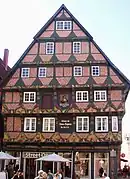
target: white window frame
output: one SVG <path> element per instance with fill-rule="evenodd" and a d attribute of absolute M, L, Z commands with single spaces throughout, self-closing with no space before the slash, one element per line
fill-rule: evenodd
<path fill-rule="evenodd" d="M 53 117 L 44 117 L 43 120 L 43 126 L 42 131 L 45 132 L 55 132 L 55 118 Z M 49 129 L 48 130 L 44 130 L 45 120 L 46 119 L 48 119 L 49 121 Z M 52 130 L 50 130 L 50 121 L 52 118 L 54 121 L 54 129 Z"/>
<path fill-rule="evenodd" d="M 94 93 L 94 101 L 106 101 L 107 99 L 107 94 L 106 90 L 95 90 Z M 99 93 L 100 96 L 100 99 L 96 99 L 96 93 Z M 102 98 L 102 93 L 105 93 L 105 99 L 102 99 L 101 96 Z"/>
<path fill-rule="evenodd" d="M 87 116 L 77 116 L 76 119 L 76 132 L 89 132 L 89 117 Z M 78 119 L 81 118 L 82 118 L 82 130 L 78 130 Z M 83 129 L 84 125 L 84 121 L 85 117 L 87 120 L 87 130 L 85 130 Z"/>
<path fill-rule="evenodd" d="M 54 54 L 54 42 L 46 42 L 46 54 Z M 51 48 L 52 46 L 52 49 L 50 49 L 49 48 L 50 52 L 48 50 L 49 46 L 48 48 L 49 44 Z"/>
<path fill-rule="evenodd" d="M 47 68 L 45 67 L 39 67 L 38 73 L 38 77 L 46 77 L 46 71 Z M 39 70 L 44 70 L 45 72 L 44 71 L 45 74 L 43 75 L 40 74 L 41 71 Z"/>
<path fill-rule="evenodd" d="M 78 54 L 82 53 L 81 52 L 81 42 L 73 42 L 73 53 Z M 78 49 L 79 49 L 79 50 L 78 51 Z"/>
<path fill-rule="evenodd" d="M 72 28 L 72 21 L 56 21 L 56 30 L 71 30 Z M 66 23 L 70 23 L 70 25 L 68 27 L 71 27 L 69 28 L 64 28 L 67 27 L 67 25 L 66 27 Z M 61 25 L 61 29 L 60 27 L 59 29 L 60 25 L 58 25 L 58 23 L 62 23 L 63 25 L 62 27 Z M 59 26 L 59 27 L 58 27 L 58 26 Z"/>
<path fill-rule="evenodd" d="M 24 131 L 27 132 L 35 132 L 36 131 L 36 118 L 34 117 L 25 117 L 24 120 Z M 33 131 L 32 128 L 32 120 L 35 119 L 35 129 Z M 26 129 L 27 126 L 26 126 L 28 118 L 30 121 L 29 130 Z"/>
<path fill-rule="evenodd" d="M 112 116 L 112 132 L 118 132 L 118 117 L 116 116 Z M 116 123 L 116 129 L 114 129 L 115 125 Z M 114 125 L 114 123 L 115 123 L 115 124 Z"/>
<path fill-rule="evenodd" d="M 21 68 L 21 77 L 24 78 L 28 78 L 30 74 L 30 68 Z M 28 75 L 26 76 L 23 75 L 23 71 L 25 70 L 28 70 Z"/>
<path fill-rule="evenodd" d="M 74 76 L 82 76 L 82 66 L 74 66 Z M 77 74 L 76 72 L 76 68 L 79 68 L 81 70 L 81 74 Z"/>
<path fill-rule="evenodd" d="M 100 70 L 99 66 L 92 66 L 91 69 L 92 72 L 92 76 L 99 76 L 100 74 Z"/>
<path fill-rule="evenodd" d="M 95 131 L 98 132 L 108 132 L 108 116 L 96 116 L 95 119 Z M 100 118 L 101 120 L 101 130 L 98 130 L 97 120 Z M 103 119 L 106 118 L 106 130 L 103 130 Z"/>
<path fill-rule="evenodd" d="M 34 103 L 36 100 L 36 92 L 28 92 L 24 92 L 23 101 L 25 103 Z M 30 99 L 30 95 L 33 93 L 34 95 L 34 100 L 32 102 Z M 29 100 L 27 102 L 25 99 L 26 94 L 29 94 Z"/>
<path fill-rule="evenodd" d="M 76 91 L 76 102 L 88 102 L 88 91 Z M 85 100 L 83 99 L 84 95 L 84 93 L 87 93 L 87 100 Z M 78 93 L 82 94 L 81 95 L 81 100 L 78 99 Z"/>

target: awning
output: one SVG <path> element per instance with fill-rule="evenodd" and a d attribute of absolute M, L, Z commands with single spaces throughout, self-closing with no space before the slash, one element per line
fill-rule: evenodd
<path fill-rule="evenodd" d="M 128 162 L 128 160 L 126 159 L 120 158 L 120 160 L 124 162 Z"/>

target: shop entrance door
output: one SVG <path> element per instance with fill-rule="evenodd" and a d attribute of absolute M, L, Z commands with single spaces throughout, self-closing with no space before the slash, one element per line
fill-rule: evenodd
<path fill-rule="evenodd" d="M 34 158 L 26 158 L 26 164 L 25 177 L 27 179 L 34 179 L 35 177 L 35 173 L 36 163 Z"/>

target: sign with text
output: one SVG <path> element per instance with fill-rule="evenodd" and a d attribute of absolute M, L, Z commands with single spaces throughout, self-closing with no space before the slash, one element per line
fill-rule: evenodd
<path fill-rule="evenodd" d="M 73 120 L 71 119 L 59 119 L 58 126 L 58 132 L 65 133 L 72 133 L 73 131 Z"/>

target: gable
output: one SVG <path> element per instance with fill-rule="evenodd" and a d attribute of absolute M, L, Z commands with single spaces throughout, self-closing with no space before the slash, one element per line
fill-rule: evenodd
<path fill-rule="evenodd" d="M 69 11 L 63 4 L 58 10 L 41 29 L 35 36 L 33 41 L 18 61 L 14 66 L 5 83 L 7 83 L 7 87 L 22 84 L 25 86 L 30 86 L 34 84 L 45 84 L 47 85 L 52 84 L 52 80 L 53 72 L 51 74 L 52 76 L 45 79 L 40 79 L 40 83 L 37 79 L 37 74 L 36 69 L 34 74 L 28 79 L 23 79 L 19 81 L 20 75 L 20 65 L 35 65 L 35 69 L 41 64 L 43 65 L 56 63 L 60 63 L 64 62 L 69 64 L 76 63 L 81 63 L 86 64 L 91 66 L 94 65 L 103 65 L 101 77 L 95 77 L 92 79 L 88 78 L 90 74 L 83 76 L 83 78 L 75 78 L 74 80 L 76 84 L 86 84 L 86 85 L 92 81 L 97 85 L 100 81 L 100 84 L 106 83 L 108 81 L 115 84 L 122 84 L 126 83 L 129 85 L 129 81 L 120 71 L 109 59 L 94 41 L 92 37 L 86 30 L 78 21 Z M 72 21 L 72 28 L 68 30 L 57 30 L 56 27 L 55 21 Z M 72 51 L 73 40 L 81 41 L 81 54 L 73 54 Z M 49 41 L 54 41 L 55 45 L 55 54 L 51 54 L 47 55 L 46 52 L 46 42 L 51 42 Z M 72 72 L 66 72 L 67 76 L 62 78 L 66 81 L 66 85 L 71 84 L 72 78 Z M 58 77 L 58 78 L 54 79 L 60 84 L 61 84 L 62 79 Z M 87 70 L 90 71 L 90 69 Z"/>

